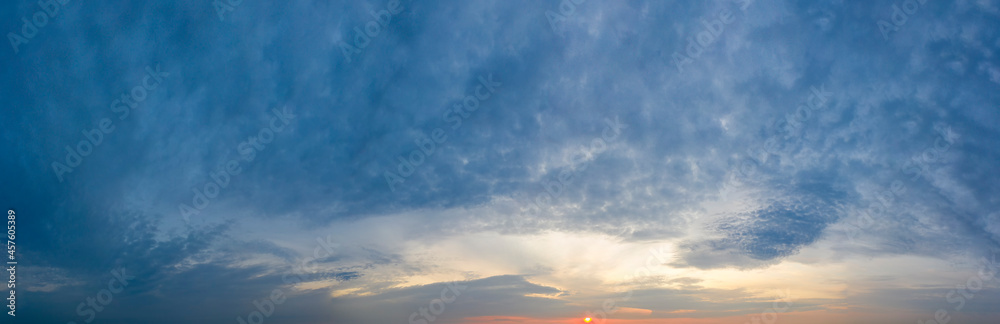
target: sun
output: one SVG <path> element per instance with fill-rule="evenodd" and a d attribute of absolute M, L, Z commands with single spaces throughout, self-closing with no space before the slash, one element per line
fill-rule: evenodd
<path fill-rule="evenodd" d="M 588 317 L 584 319 L 585 324 L 586 323 L 590 323 L 592 320 L 592 319 Z"/>

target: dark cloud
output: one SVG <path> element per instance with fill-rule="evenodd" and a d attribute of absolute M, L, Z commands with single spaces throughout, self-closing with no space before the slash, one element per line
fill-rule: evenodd
<path fill-rule="evenodd" d="M 252 302 L 287 284 L 280 278 L 313 247 L 295 245 L 298 232 L 397 215 L 415 222 L 403 236 L 390 228 L 351 234 L 371 241 L 345 242 L 345 249 L 314 260 L 320 267 L 307 281 L 357 290 L 345 296 L 330 297 L 332 287 L 292 295 L 268 321 L 293 323 L 332 318 L 347 323 L 402 321 L 435 298 L 443 284 L 401 288 L 405 277 L 444 270 L 408 259 L 385 238 L 432 243 L 452 235 L 498 232 L 505 234 L 561 232 L 605 234 L 625 242 L 680 240 L 680 255 L 671 265 L 703 269 L 768 267 L 828 238 L 839 258 L 914 255 L 942 258 L 960 251 L 984 256 L 1000 248 L 997 129 L 1000 77 L 998 12 L 996 2 L 929 2 L 885 39 L 876 22 L 891 19 L 892 4 L 757 0 L 743 12 L 737 3 L 584 2 L 553 32 L 544 12 L 559 9 L 559 2 L 525 1 L 438 3 L 402 0 L 404 9 L 348 63 L 341 50 L 387 1 L 304 1 L 281 3 L 244 2 L 220 19 L 211 1 L 69 3 L 17 53 L 1 49 L 0 132 L 0 197 L 18 213 L 21 261 L 38 272 L 25 277 L 24 318 L 40 323 L 73 320 L 77 303 L 99 290 L 115 268 L 131 268 L 137 279 L 99 318 L 106 323 L 150 320 L 148 314 L 163 314 L 162 321 L 224 322 L 253 311 Z M 467 316 L 511 315 L 549 317 L 578 315 L 578 307 L 554 296 L 571 291 L 532 283 L 531 278 L 509 275 L 469 281 L 468 297 L 449 305 L 443 322 Z M 708 307 L 691 301 L 695 293 L 723 296 L 700 289 L 697 281 L 678 281 L 683 290 L 637 292 L 637 296 L 669 295 L 679 306 L 670 310 L 635 302 L 657 313 L 702 306 L 704 316 L 761 306 L 736 302 Z M 225 162 L 238 160 L 241 170 L 190 223 L 183 223 L 177 206 L 189 203 Z M 52 167 L 106 117 L 116 127 L 61 182 Z M 734 21 L 681 72 L 673 61 L 723 8 L 734 11 Z M 384 172 L 398 172 L 398 158 L 420 150 L 417 140 L 441 128 L 448 137 L 393 191 Z M 111 106 L 157 65 L 170 75 L 123 119 Z M 273 109 L 287 107 L 296 117 L 249 161 L 243 160 L 239 145 L 269 126 Z M 446 115 L 489 76 L 503 84 L 456 128 Z M 40 10 L 34 1 L 14 1 L 0 9 L 7 31 L 18 31 L 23 17 Z M 751 203 L 709 216 L 707 204 L 722 203 L 735 178 Z M 603 150 L 590 150 L 606 129 L 605 119 L 619 119 L 628 127 Z M 817 87 L 830 93 L 828 102 L 804 115 L 798 109 L 814 95 Z M 537 197 L 551 198 L 537 213 L 528 213 Z M 748 158 L 759 160 L 748 175 L 740 169 Z M 858 226 L 863 212 L 874 211 L 870 225 Z M 571 181 L 552 187 L 565 171 L 574 174 Z M 579 152 L 586 152 L 586 169 L 573 162 Z M 896 181 L 905 189 L 886 198 Z M 254 233 L 259 222 L 276 225 Z M 458 217 L 441 211 L 468 211 Z"/>

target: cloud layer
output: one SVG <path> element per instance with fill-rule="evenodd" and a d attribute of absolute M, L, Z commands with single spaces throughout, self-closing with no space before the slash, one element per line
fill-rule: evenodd
<path fill-rule="evenodd" d="M 77 306 L 104 289 L 114 270 L 124 268 L 136 278 L 94 317 L 100 322 L 225 322 L 247 317 L 277 289 L 287 297 L 265 321 L 279 323 L 400 323 L 439 298 L 449 282 L 468 287 L 436 317 L 435 323 L 571 321 L 614 304 L 609 316 L 630 324 L 690 317 L 705 322 L 748 319 L 775 307 L 776 291 L 791 290 L 796 299 L 781 315 L 783 321 L 929 319 L 939 307 L 972 324 L 996 318 L 997 283 L 988 279 L 960 311 L 944 296 L 977 275 L 976 261 L 1000 251 L 1000 178 L 993 171 L 998 160 L 1000 4 L 995 1 L 924 2 L 917 10 L 893 11 L 905 2 L 722 1 L 701 3 L 529 1 L 442 3 L 402 0 L 395 14 L 391 2 L 301 1 L 274 4 L 246 1 L 220 11 L 209 1 L 68 3 L 28 42 L 2 52 L 2 198 L 19 215 L 20 319 L 29 322 L 86 322 Z M 33 1 L 16 1 L 0 8 L 0 19 L 14 34 L 40 7 Z M 161 83 L 137 94 L 150 68 L 165 71 Z M 278 131 L 274 108 L 293 116 Z M 99 145 L 91 139 L 107 120 Z M 900 315 L 887 319 L 874 315 L 889 310 Z M 79 143 L 90 141 L 90 153 L 82 154 Z M 182 204 L 196 210 L 185 219 Z M 75 165 L 66 173 L 53 164 Z"/>

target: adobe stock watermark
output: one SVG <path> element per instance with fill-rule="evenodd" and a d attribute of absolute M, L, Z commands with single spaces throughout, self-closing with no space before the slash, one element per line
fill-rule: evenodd
<path fill-rule="evenodd" d="M 558 13 L 551 10 L 546 10 L 544 13 L 552 32 L 558 36 L 563 37 L 565 33 L 565 30 L 561 28 L 560 24 L 564 22 L 569 18 L 575 15 L 577 11 L 577 6 L 586 2 L 588 0 L 561 0 L 557 8 Z"/>
<path fill-rule="evenodd" d="M 591 160 L 608 149 L 611 144 L 618 140 L 623 130 L 629 127 L 621 122 L 619 117 L 615 115 L 614 119 L 608 118 L 604 119 L 605 126 L 600 135 L 592 139 L 589 146 L 581 145 L 574 155 L 570 156 L 570 165 L 559 172 L 555 179 L 542 182 L 542 191 L 529 201 L 527 211 L 521 210 L 520 215 L 537 215 L 545 208 L 553 204 L 575 181 L 582 173 L 588 169 Z M 516 229 L 520 229 L 523 224 L 520 218 L 516 218 L 512 221 Z"/>
<path fill-rule="evenodd" d="M 398 164 L 395 172 L 384 170 L 383 175 L 386 182 L 392 192 L 397 191 L 397 185 L 404 183 L 406 179 L 413 175 L 418 167 L 435 154 L 437 147 L 446 143 L 448 139 L 448 132 L 453 132 L 460 128 L 464 120 L 470 118 L 472 114 L 479 110 L 482 103 L 491 98 L 502 84 L 493 79 L 493 75 L 489 73 L 488 77 L 478 76 L 479 83 L 470 94 L 463 98 L 462 102 L 454 104 L 451 108 L 445 110 L 442 116 L 443 122 L 452 124 L 449 131 L 443 128 L 436 128 L 430 131 L 430 137 L 424 134 L 417 137 L 414 141 L 416 147 L 405 156 L 397 156 Z"/>
<path fill-rule="evenodd" d="M 369 46 L 372 40 L 381 34 L 382 31 L 389 26 L 394 16 L 405 10 L 400 4 L 400 0 L 391 0 L 386 4 L 386 8 L 378 11 L 369 11 L 369 15 L 373 18 L 362 27 L 353 27 L 354 34 L 353 44 L 348 44 L 347 42 L 341 41 L 339 45 L 347 63 L 354 61 L 352 56 L 361 54 L 363 49 Z M 414 0 L 406 0 L 405 1 L 411 2 Z"/>
<path fill-rule="evenodd" d="M 826 91 L 824 83 L 818 86 L 811 86 L 809 95 L 805 101 L 798 105 L 794 112 L 786 114 L 767 126 L 772 135 L 765 140 L 762 146 L 758 145 L 747 147 L 745 154 L 737 158 L 736 167 L 736 172 L 732 173 L 723 185 L 720 191 L 722 200 L 728 199 L 728 194 L 733 187 L 737 187 L 743 182 L 756 173 L 758 168 L 769 161 L 772 155 L 780 156 L 788 153 L 783 150 L 791 146 L 786 143 L 782 146 L 780 141 L 801 140 L 793 134 L 803 128 L 806 122 L 829 104 L 833 93 Z"/>
<path fill-rule="evenodd" d="M 450 282 L 441 290 L 440 298 L 432 299 L 427 307 L 421 307 L 416 311 L 410 314 L 408 321 L 409 324 L 426 324 L 433 323 L 445 310 L 447 305 L 452 303 L 460 296 L 462 291 L 468 288 L 467 286 L 460 285 L 454 282 Z M 449 292 L 451 296 L 449 297 Z"/>
<path fill-rule="evenodd" d="M 717 18 L 709 20 L 702 18 L 700 20 L 703 29 L 687 39 L 688 41 L 684 53 L 675 50 L 671 56 L 672 61 L 679 73 L 684 72 L 684 66 L 693 64 L 706 50 L 718 40 L 726 29 L 726 26 L 736 21 L 736 18 L 731 10 L 727 8 L 723 8 L 717 13 Z M 740 11 L 745 12 L 754 0 L 738 0 Z"/>
<path fill-rule="evenodd" d="M 936 126 L 935 131 L 938 135 L 933 141 L 931 145 L 918 154 L 911 157 L 909 161 L 903 163 L 899 170 L 904 175 L 913 174 L 909 179 L 912 183 L 922 177 L 929 177 L 932 165 L 940 161 L 948 150 L 956 143 L 960 136 L 948 126 Z M 889 184 L 889 189 L 874 193 L 875 201 L 871 202 L 869 207 L 859 212 L 859 218 L 849 225 L 854 228 L 848 228 L 846 233 L 850 242 L 855 243 L 859 232 L 870 229 L 875 223 L 875 218 L 886 214 L 897 200 L 908 190 L 904 181 L 894 180 Z"/>
<path fill-rule="evenodd" d="M 29 43 L 33 38 L 37 36 L 41 28 L 46 27 L 50 20 L 55 18 L 61 10 L 70 0 L 39 0 L 37 3 L 41 9 L 33 13 L 30 20 L 27 16 L 21 18 L 22 24 L 21 29 L 21 33 L 17 33 L 13 30 L 7 34 L 8 39 L 14 51 L 15 55 L 19 53 L 21 45 Z"/>
<path fill-rule="evenodd" d="M 125 268 L 121 268 L 111 271 L 113 277 L 108 283 L 106 288 L 97 292 L 96 297 L 88 297 L 76 307 L 76 314 L 82 317 L 87 317 L 82 321 L 85 323 L 91 323 L 99 312 L 103 311 L 113 300 L 113 295 L 122 292 L 129 284 L 129 280 L 136 278 L 134 276 L 130 276 L 125 273 Z M 78 324 L 74 321 L 71 321 L 66 324 Z"/>
<path fill-rule="evenodd" d="M 266 149 L 268 144 L 274 140 L 277 134 L 281 134 L 296 116 L 289 112 L 286 105 L 280 112 L 276 107 L 272 109 L 272 116 L 267 126 L 260 129 L 256 135 L 249 136 L 247 140 L 237 145 L 237 151 L 241 158 L 232 159 L 218 166 L 217 170 L 209 173 L 209 178 L 201 188 L 197 187 L 191 188 L 193 195 L 190 206 L 184 203 L 178 204 L 178 209 L 184 222 L 188 224 L 190 216 L 197 215 L 210 205 L 211 201 L 219 195 L 223 189 L 227 188 L 232 178 L 242 173 L 241 159 L 248 163 L 253 161 L 258 153 Z"/>
<path fill-rule="evenodd" d="M 215 9 L 218 16 L 220 22 L 225 20 L 225 16 L 227 13 L 235 11 L 245 0 L 214 0 L 212 3 L 213 8 Z"/>
<path fill-rule="evenodd" d="M 962 310 L 968 300 L 972 300 L 978 292 L 984 288 L 984 284 L 988 282 L 997 280 L 998 265 L 996 262 L 996 257 L 994 254 L 992 262 L 984 257 L 980 258 L 981 267 L 978 272 L 967 279 L 964 284 L 957 284 L 955 289 L 948 292 L 945 297 L 947 304 L 958 304 L 952 309 L 957 312 Z M 934 312 L 933 318 L 926 320 L 918 320 L 917 324 L 948 324 L 951 320 L 948 309 L 941 308 Z"/>
<path fill-rule="evenodd" d="M 603 301 L 600 309 L 594 310 L 589 310 L 584 313 L 585 317 L 598 324 L 603 323 L 607 320 L 609 316 L 618 312 L 621 308 L 618 304 L 630 300 L 634 292 L 634 289 L 627 289 L 622 297 L 614 298 L 608 298 Z M 650 276 L 653 272 L 652 268 L 654 268 L 657 264 L 654 264 L 654 259 L 659 262 L 658 264 L 665 264 L 671 259 L 670 255 L 664 251 L 662 245 L 659 249 L 649 248 L 650 255 L 645 261 L 645 265 L 635 269 L 633 273 L 625 276 L 625 282 Z"/>
<path fill-rule="evenodd" d="M 292 285 L 300 283 L 309 279 L 308 273 L 312 273 L 316 271 L 307 268 L 311 262 L 332 256 L 335 249 L 341 245 L 331 241 L 329 234 L 325 239 L 317 237 L 318 246 L 314 248 L 312 258 L 308 258 L 291 270 L 282 275 L 282 280 L 285 284 Z M 274 314 L 276 306 L 284 303 L 287 299 L 286 295 L 283 290 L 279 288 L 275 288 L 266 296 L 260 300 L 253 300 L 252 303 L 255 309 L 247 314 L 245 319 L 241 316 L 237 316 L 235 320 L 240 324 L 261 324 L 268 318 Z M 321 251 L 325 251 L 326 255 L 321 255 Z"/>
<path fill-rule="evenodd" d="M 884 20 L 880 20 L 877 22 L 877 26 L 884 39 L 888 42 L 890 33 L 899 31 L 901 27 L 907 23 L 912 15 L 914 15 L 928 0 L 906 0 L 901 5 L 897 4 L 892 5 L 893 10 L 888 21 Z"/>
<path fill-rule="evenodd" d="M 82 163 L 84 158 L 93 153 L 95 149 L 102 144 L 106 135 L 110 135 L 115 129 L 113 120 L 109 118 L 101 118 L 95 128 L 81 130 L 82 138 L 73 148 L 67 144 L 64 148 L 67 153 L 63 163 L 56 161 L 51 162 L 51 166 L 59 181 L 64 182 L 64 174 L 71 173 Z M 141 82 L 129 91 L 122 93 L 119 99 L 113 100 L 110 104 L 111 112 L 119 113 L 118 120 L 124 120 L 129 117 L 131 110 L 138 108 L 140 104 L 146 100 L 150 91 L 157 89 L 164 79 L 168 77 L 171 73 L 164 73 L 158 64 L 155 69 L 146 66 L 146 73 Z"/>

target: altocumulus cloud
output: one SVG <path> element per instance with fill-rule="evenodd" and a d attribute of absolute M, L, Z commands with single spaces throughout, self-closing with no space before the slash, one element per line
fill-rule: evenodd
<path fill-rule="evenodd" d="M 1000 88 L 1000 6 L 994 1 L 925 3 L 885 38 L 878 22 L 892 17 L 894 4 L 756 0 L 680 74 L 671 57 L 723 9 L 738 10 L 745 1 L 691 2 L 587 1 L 559 19 L 556 34 L 545 13 L 559 8 L 559 1 L 400 2 L 405 5 L 348 63 L 341 49 L 391 1 L 339 1 L 243 2 L 220 17 L 210 0 L 66 4 L 30 42 L 2 52 L 0 195 L 19 216 L 21 322 L 80 322 L 77 305 L 107 284 L 109 271 L 124 266 L 136 277 L 96 318 L 107 323 L 230 322 L 255 310 L 254 303 L 279 288 L 288 294 L 266 323 L 309 323 L 331 320 L 343 323 L 401 322 L 439 297 L 449 281 L 469 287 L 436 318 L 435 324 L 505 317 L 554 319 L 575 317 L 620 294 L 621 275 L 644 265 L 646 244 L 668 244 L 676 254 L 643 282 L 625 282 L 634 293 L 619 316 L 715 318 L 759 313 L 771 305 L 760 286 L 740 288 L 725 284 L 731 270 L 759 279 L 792 263 L 822 269 L 873 258 L 933 266 L 932 260 L 977 259 L 1000 250 L 1000 179 L 996 172 Z M 918 317 L 949 304 L 944 295 L 968 277 L 894 276 L 870 268 L 842 281 L 855 288 L 798 301 L 789 312 L 902 308 Z M 176 211 L 211 174 L 241 154 L 235 148 L 269 123 L 269 111 L 295 106 L 296 121 L 267 145 L 190 224 Z M 116 116 L 109 104 L 143 77 L 152 63 L 171 73 L 62 183 L 50 166 L 103 118 Z M 490 74 L 504 84 L 394 191 L 386 185 L 384 170 L 396 170 L 399 155 L 414 150 L 413 142 L 442 125 L 442 118 Z M 574 162 L 614 115 L 628 128 L 599 154 L 586 154 L 586 171 Z M 562 173 L 575 176 L 537 217 L 513 220 Z M 950 313 L 984 323 L 997 313 L 983 306 L 996 301 L 996 283 L 986 283 L 965 311 Z M 862 212 L 881 199 L 895 180 L 907 186 L 869 226 L 847 234 Z M 960 136 L 913 178 L 906 163 L 934 146 L 943 128 Z M 34 1 L 15 1 L 0 7 L 0 19 L 12 30 L 40 7 Z M 830 94 L 829 102 L 805 116 L 793 116 L 819 85 Z M 331 255 L 313 259 L 316 238 L 331 236 L 342 245 Z M 281 279 L 308 260 L 307 275 L 295 283 Z M 758 161 L 751 176 L 736 176 L 748 154 Z M 806 288 L 825 283 L 794 277 Z M 809 322 L 790 313 L 786 320 Z"/>

